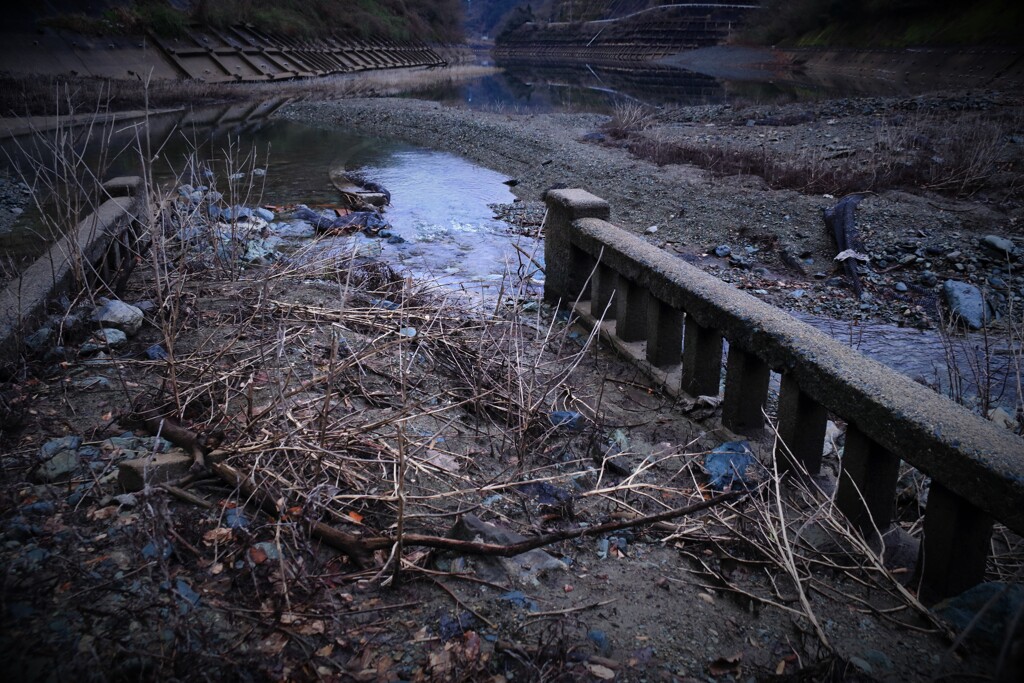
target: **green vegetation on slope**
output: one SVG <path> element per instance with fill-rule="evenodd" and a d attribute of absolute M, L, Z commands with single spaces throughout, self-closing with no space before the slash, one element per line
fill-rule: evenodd
<path fill-rule="evenodd" d="M 764 0 L 761 10 L 750 17 L 741 40 L 754 44 L 811 47 L 897 48 L 917 46 L 960 46 L 969 45 L 1020 46 L 1024 41 L 1024 6 L 1017 0 L 982 0 L 966 3 L 961 0 Z"/>

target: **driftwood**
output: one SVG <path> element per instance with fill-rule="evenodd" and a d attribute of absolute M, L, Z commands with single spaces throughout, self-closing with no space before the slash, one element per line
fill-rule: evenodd
<path fill-rule="evenodd" d="M 859 297 L 862 293 L 862 289 L 857 268 L 857 261 L 864 255 L 864 248 L 857 232 L 854 215 L 856 206 L 863 199 L 863 195 L 849 195 L 841 200 L 835 205 L 823 210 L 825 225 L 837 248 L 837 257 L 841 260 L 844 272 L 850 280 L 855 293 Z"/>
<path fill-rule="evenodd" d="M 407 533 L 403 534 L 401 540 L 404 547 L 416 546 L 479 555 L 510 557 L 557 542 L 589 535 L 596 535 L 649 524 L 654 524 L 689 515 L 737 499 L 746 493 L 734 490 L 694 504 L 624 521 L 615 521 L 589 527 L 558 531 L 507 545 L 467 541 L 444 537 Z M 214 458 L 206 458 L 201 436 L 167 419 L 150 418 L 145 425 L 155 433 L 158 429 L 164 438 L 192 453 L 197 462 L 206 462 L 210 470 L 231 487 L 239 490 L 248 501 L 271 516 L 279 518 L 287 514 L 287 500 L 268 485 L 260 485 L 231 466 Z M 362 566 L 371 565 L 374 552 L 392 547 L 397 539 L 389 536 L 364 537 L 341 530 L 319 521 L 304 520 L 312 537 L 345 554 Z"/>

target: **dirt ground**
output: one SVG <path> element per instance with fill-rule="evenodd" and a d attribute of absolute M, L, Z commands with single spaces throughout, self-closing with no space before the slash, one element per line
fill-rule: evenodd
<path fill-rule="evenodd" d="M 663 396 L 566 318 L 541 303 L 537 286 L 510 273 L 506 296 L 480 310 L 427 283 L 410 282 L 384 266 L 292 245 L 277 262 L 243 271 L 174 248 L 175 231 L 157 231 L 157 246 L 121 297 L 146 309 L 143 329 L 105 356 L 80 354 L 89 326 L 68 331 L 68 358 L 41 360 L 3 387 L 3 627 L 0 656 L 8 680 L 596 680 L 657 681 L 986 679 L 1007 663 L 996 649 L 972 642 L 955 649 L 949 627 L 914 599 L 912 550 L 883 562 L 849 533 L 828 502 L 837 460 L 830 449 L 826 475 L 812 483 L 775 477 L 770 438 L 752 442 L 739 497 L 679 518 L 613 530 L 588 530 L 706 501 L 721 493 L 710 477 L 709 452 L 737 438 L 717 426 L 714 405 Z M 359 100 L 295 104 L 280 115 L 359 128 L 453 151 L 508 174 L 527 203 L 555 184 L 582 187 L 612 202 L 613 220 L 777 303 L 834 315 L 933 324 L 937 289 L 919 282 L 925 272 L 985 281 L 998 266 L 979 238 L 994 233 L 1020 245 L 1019 140 L 1006 139 L 1001 176 L 968 197 L 892 190 L 867 195 L 857 210 L 867 248 L 877 264 L 866 301 L 813 272 L 835 273 L 820 212 L 837 198 L 772 188 L 755 175 L 719 177 L 697 166 L 659 166 L 634 157 L 596 116 L 464 112 L 414 100 Z M 876 144 L 877 118 L 913 107 L 959 116 L 964 107 L 1005 120 L 1020 111 L 1016 97 L 986 94 L 897 101 L 846 101 L 815 104 L 811 120 L 782 111 L 710 107 L 659 113 L 630 134 L 659 140 L 728 137 L 729 144 L 774 148 L 786 156 L 810 149 L 861 150 Z M 119 471 L 122 462 L 159 451 L 188 452 L 198 442 L 210 466 L 125 494 Z M 444 547 L 443 537 L 502 544 L 558 532 L 581 534 L 506 560 Z M 49 481 L 42 448 L 61 437 L 77 437 L 67 471 Z M 188 439 L 154 440 L 152 415 L 173 418 Z M 1020 558 L 1012 552 L 992 561 L 990 579 L 1015 577 Z M 906 536 L 919 534 L 913 481 L 904 502 Z M 1007 307 L 1024 295 L 1024 278 L 1002 272 Z M 803 275 L 782 258 L 784 243 L 803 261 Z M 722 243 L 742 258 L 709 256 Z"/>

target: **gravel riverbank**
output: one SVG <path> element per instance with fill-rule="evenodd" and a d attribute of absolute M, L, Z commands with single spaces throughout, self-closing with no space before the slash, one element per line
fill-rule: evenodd
<path fill-rule="evenodd" d="M 942 94 L 910 98 L 867 98 L 766 106 L 715 105 L 640 111 L 627 135 L 613 136 L 611 117 L 591 114 L 541 114 L 469 111 L 410 99 L 366 99 L 297 103 L 277 115 L 327 126 L 341 126 L 455 153 L 515 178 L 514 192 L 524 201 L 536 201 L 551 186 L 581 187 L 611 202 L 613 222 L 783 308 L 849 321 L 867 320 L 919 327 L 933 326 L 939 317 L 942 283 L 949 278 L 986 288 L 990 302 L 1004 311 L 1019 307 L 1024 293 L 1024 276 L 1017 272 L 1024 239 L 1019 232 L 1024 208 L 1019 192 L 1023 159 L 1020 97 L 998 93 Z M 857 297 L 839 273 L 836 251 L 823 223 L 822 211 L 840 198 L 827 193 L 773 188 L 769 180 L 755 174 L 716 174 L 711 153 L 706 164 L 655 164 L 628 151 L 678 146 L 777 159 L 824 170 L 839 164 L 858 173 L 893 164 L 909 164 L 905 157 L 934 149 L 932 164 L 955 163 L 938 156 L 955 142 L 941 137 L 962 135 L 965 128 L 990 131 L 984 146 L 977 142 L 978 170 L 985 182 L 958 194 L 905 186 L 867 191 L 855 214 L 869 261 L 864 281 L 865 296 Z M 989 235 L 1010 241 L 1011 251 L 1002 252 L 984 244 Z"/>

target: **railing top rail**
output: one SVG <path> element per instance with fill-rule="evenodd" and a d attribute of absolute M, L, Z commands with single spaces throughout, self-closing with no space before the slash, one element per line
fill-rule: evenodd
<path fill-rule="evenodd" d="M 717 329 L 733 344 L 765 361 L 773 369 L 793 376 L 804 393 L 840 417 L 855 424 L 869 438 L 927 474 L 1017 532 L 1024 533 L 1024 439 L 976 415 L 931 390 L 844 345 L 782 311 L 739 290 L 600 218 L 582 217 L 570 223 L 569 242 L 646 289 L 656 298 L 683 311 L 699 325 Z M 593 207 L 603 201 L 581 190 L 556 190 L 548 192 L 548 205 L 559 207 L 573 217 L 594 215 Z M 561 292 L 566 299 L 579 292 Z"/>

